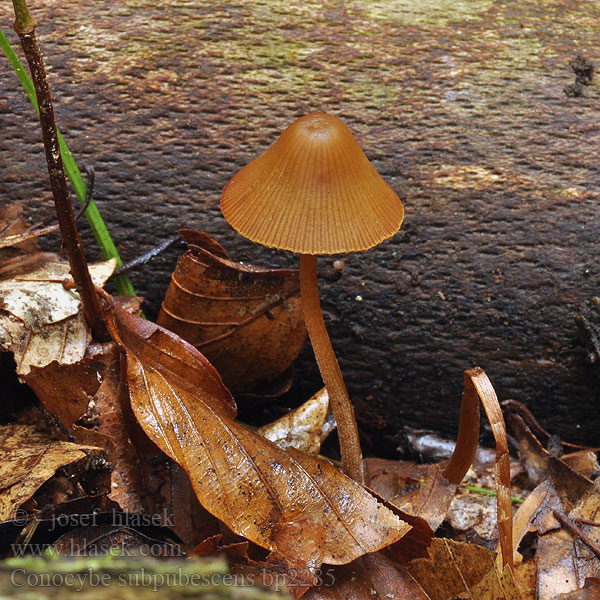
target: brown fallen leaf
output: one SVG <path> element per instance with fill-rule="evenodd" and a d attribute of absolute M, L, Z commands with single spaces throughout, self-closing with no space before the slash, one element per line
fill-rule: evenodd
<path fill-rule="evenodd" d="M 560 459 L 572 469 L 586 478 L 590 479 L 594 473 L 600 472 L 600 467 L 597 456 L 598 449 L 584 449 L 562 455 Z"/>
<path fill-rule="evenodd" d="M 583 587 L 578 590 L 571 592 L 558 595 L 555 600 L 598 600 L 600 597 L 600 578 L 587 578 Z"/>
<path fill-rule="evenodd" d="M 110 334 L 127 354 L 127 371 L 132 409 L 147 435 L 187 472 L 200 503 L 236 533 L 271 551 L 279 550 L 288 558 L 315 566 L 322 563 L 341 564 L 391 544 L 408 531 L 409 527 L 360 486 L 331 465 L 295 451 L 285 452 L 258 434 L 233 421 L 231 411 L 232 399 L 213 367 L 195 348 L 166 330 L 113 307 L 106 313 Z"/>
<path fill-rule="evenodd" d="M 133 513 L 143 512 L 147 514 L 158 515 L 183 541 L 186 550 L 192 549 L 201 541 L 218 529 L 218 521 L 199 504 L 187 476 L 176 463 L 169 458 L 149 440 L 137 422 L 131 410 L 126 382 L 122 378 L 121 363 L 123 356 L 111 341 L 114 352 L 112 361 L 105 372 L 103 380 L 85 416 L 89 426 L 94 426 L 93 430 L 77 427 L 72 430 L 78 442 L 93 440 L 97 437 L 103 437 L 106 441 L 98 443 L 109 450 L 112 464 L 110 492 L 110 498 L 116 501 L 123 510 Z"/>
<path fill-rule="evenodd" d="M 303 346 L 307 336 L 300 301 L 298 272 L 294 270 L 277 270 L 254 267 L 229 260 L 220 246 L 213 240 L 196 232 L 181 231 L 189 249 L 178 261 L 158 319 L 158 324 L 174 332 L 199 349 L 213 364 L 230 390 L 249 392 L 275 380 L 289 369 Z"/>
<path fill-rule="evenodd" d="M 407 487 L 413 488 L 428 475 L 431 465 L 425 464 L 418 464 L 413 461 L 393 460 L 374 458 L 365 458 L 363 461 L 365 477 L 365 481 L 368 487 L 384 498 L 389 499 L 400 494 L 405 491 Z"/>
<path fill-rule="evenodd" d="M 329 409 L 329 401 L 327 390 L 323 388 L 302 405 L 273 422 L 261 427 L 256 431 L 283 449 L 292 448 L 311 455 L 319 455 L 321 444 L 335 427 L 335 420 Z"/>
<path fill-rule="evenodd" d="M 560 528 L 555 528 L 538 537 L 538 547 L 536 556 L 538 564 L 537 577 L 537 600 L 555 600 L 559 595 L 575 592 L 584 587 L 587 578 L 600 578 L 600 559 L 586 544 L 582 537 L 567 528 L 562 522 Z M 568 518 L 576 522 L 577 526 L 596 546 L 600 545 L 600 527 L 576 521 L 582 519 L 596 523 L 600 522 L 600 488 L 598 484 L 588 491 L 568 514 Z M 552 515 L 556 517 L 555 508 Z"/>
<path fill-rule="evenodd" d="M 65 365 L 54 361 L 41 368 L 32 365 L 29 373 L 22 378 L 33 390 L 49 412 L 56 417 L 65 429 L 69 429 L 85 412 L 101 384 L 102 377 L 107 368 L 107 361 L 112 360 L 109 355 L 115 344 L 92 344 L 86 348 L 85 356 L 76 363 Z"/>
<path fill-rule="evenodd" d="M 531 482 L 535 487 L 545 480 L 550 479 L 559 495 L 571 503 L 575 503 L 584 494 L 593 487 L 592 481 L 575 471 L 559 458 L 554 456 L 544 449 L 520 416 L 512 413 L 507 416 L 512 430 L 519 443 L 519 455 Z"/>
<path fill-rule="evenodd" d="M 72 364 L 81 360 L 91 339 L 91 334 L 80 309 L 80 301 L 78 293 L 70 287 L 73 282 L 70 276 L 68 263 L 45 255 L 41 265 L 34 263 L 34 268 L 23 272 L 23 264 L 30 266 L 31 258 L 27 255 L 12 261 L 12 272 L 0 278 L 0 351 L 13 352 L 17 368 L 17 375 L 24 376 L 28 374 L 32 366 L 43 367 L 55 361 L 61 364 Z M 116 258 L 105 262 L 89 265 L 90 274 L 95 285 L 102 287 L 116 267 Z"/>
<path fill-rule="evenodd" d="M 32 232 L 29 226 L 22 215 L 25 206 L 20 202 L 13 202 L 7 206 L 0 208 L 0 257 L 5 261 L 21 253 L 35 253 L 39 251 L 36 239 L 39 235 L 35 235 L 39 229 Z M 53 229 L 57 229 L 56 225 Z"/>
<path fill-rule="evenodd" d="M 416 559 L 406 566 L 407 570 L 421 586 L 431 600 L 452 600 L 459 598 L 494 600 L 523 600 L 523 597 L 515 581 L 510 567 L 505 567 L 504 571 L 500 571 L 496 564 L 497 554 L 480 546 L 456 542 L 446 539 L 434 539 L 430 548 L 428 559 Z"/>
<path fill-rule="evenodd" d="M 232 573 L 245 576 L 247 582 L 254 586 L 258 585 L 280 592 L 284 589 L 295 598 L 303 597 L 308 590 L 319 583 L 319 578 L 303 563 L 289 563 L 280 553 L 272 553 L 263 561 L 256 561 L 246 558 L 233 561 L 231 568 Z"/>
<path fill-rule="evenodd" d="M 434 533 L 445 518 L 449 507 L 455 494 L 457 486 L 448 482 L 442 474 L 445 465 L 435 464 L 420 465 L 410 461 L 397 461 L 372 458 L 364 460 L 366 485 L 385 499 L 392 505 L 407 515 L 417 516 L 428 524 Z"/>
<path fill-rule="evenodd" d="M 12 519 L 20 507 L 47 481 L 62 467 L 80 461 L 99 460 L 106 453 L 100 448 L 54 440 L 46 434 L 37 431 L 32 426 L 16 424 L 0 426 L 0 521 Z"/>
<path fill-rule="evenodd" d="M 305 600 L 431 600 L 423 589 L 404 568 L 395 565 L 381 553 L 372 553 L 359 558 L 349 564 L 332 568 L 322 568 L 317 574 L 319 586 L 312 589 L 304 596 Z"/>
<path fill-rule="evenodd" d="M 421 518 L 426 521 L 432 530 L 436 531 L 446 517 L 448 510 L 456 491 L 457 486 L 448 482 L 443 475 L 442 465 L 430 465 L 429 473 L 421 483 L 418 488 L 407 493 L 399 494 L 389 500 L 390 504 L 404 512 Z"/>
<path fill-rule="evenodd" d="M 97 431 L 109 437 L 112 443 L 113 448 L 110 498 L 119 504 L 124 511 L 139 513 L 145 508 L 143 500 L 143 487 L 137 454 L 129 437 L 125 419 L 122 408 L 122 403 L 126 402 L 128 394 L 126 386 L 121 383 L 120 354 L 113 342 L 105 346 L 110 346 L 105 358 L 107 364 L 103 374 L 103 380 L 94 396 L 91 411 L 96 418 L 95 426 Z"/>
<path fill-rule="evenodd" d="M 516 563 L 520 562 L 522 558 L 517 550 L 526 533 L 534 529 L 540 534 L 544 534 L 551 530 L 560 528 L 560 524 L 553 515 L 553 510 L 558 509 L 563 510 L 564 508 L 558 495 L 551 482 L 547 480 L 543 482 L 531 492 L 517 511 L 514 517 L 514 525 L 513 546 L 514 558 Z"/>

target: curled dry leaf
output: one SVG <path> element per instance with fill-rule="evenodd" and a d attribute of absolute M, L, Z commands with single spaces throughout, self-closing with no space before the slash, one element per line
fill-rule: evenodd
<path fill-rule="evenodd" d="M 158 324 L 174 332 L 199 349 L 211 362 L 221 375 L 226 385 L 234 391 L 250 392 L 268 382 L 273 382 L 290 368 L 306 340 L 306 334 L 299 293 L 298 271 L 292 270 L 276 270 L 253 267 L 229 260 L 214 240 L 194 232 L 181 232 L 189 245 L 188 250 L 178 261 L 158 319 Z"/>
<path fill-rule="evenodd" d="M 518 563 L 523 559 L 517 550 L 526 533 L 534 527 L 539 534 L 543 534 L 553 529 L 557 529 L 560 525 L 551 512 L 555 509 L 563 509 L 562 503 L 556 491 L 550 481 L 545 481 L 538 486 L 531 492 L 517 511 L 514 518 L 513 550 L 515 563 Z"/>
<path fill-rule="evenodd" d="M 68 263 L 46 257 L 41 265 L 37 265 L 31 270 L 23 272 L 22 263 L 29 264 L 30 258 L 25 256 L 13 262 L 13 276 L 5 274 L 0 281 L 0 350 L 13 352 L 17 366 L 17 374 L 23 376 L 28 374 L 32 366 L 43 367 L 56 360 L 60 364 L 72 364 L 82 359 L 88 344 L 91 340 L 91 335 L 81 311 L 79 294 L 72 288 L 73 281 L 70 276 Z M 116 258 L 101 263 L 89 265 L 90 274 L 95 285 L 102 287 L 115 269 Z"/>
<path fill-rule="evenodd" d="M 506 427 L 500 406 L 494 389 L 488 377 L 479 366 L 464 372 L 464 386 L 457 443 L 451 458 L 444 472 L 444 476 L 452 483 L 459 484 L 473 462 L 478 445 L 479 427 L 479 409 L 478 398 L 480 399 L 490 423 L 496 444 L 496 460 L 494 471 L 497 495 L 497 519 L 503 564 L 512 566 L 513 557 L 512 546 L 512 505 L 510 485 L 511 480 L 510 465 Z"/>
<path fill-rule="evenodd" d="M 511 568 L 507 566 L 502 572 L 496 567 L 496 553 L 478 545 L 455 542 L 451 540 L 435 538 L 430 548 L 428 559 L 415 559 L 406 568 L 426 593 L 429 600 L 453 600 L 457 598 L 507 600 L 523 600 L 523 597 L 514 579 Z"/>
<path fill-rule="evenodd" d="M 46 435 L 37 431 L 31 426 L 16 424 L 0 426 L 0 517 L 2 521 L 13 518 L 18 508 L 34 494 L 38 488 L 52 477 L 58 469 L 67 465 L 94 457 L 99 458 L 104 455 L 103 449 L 55 440 Z"/>
<path fill-rule="evenodd" d="M 200 503 L 236 533 L 264 547 L 313 566 L 322 563 L 341 564 L 386 546 L 399 539 L 410 528 L 365 490 L 330 464 L 294 451 L 287 453 L 266 439 L 232 420 L 232 399 L 213 367 L 195 348 L 168 331 L 113 307 L 107 316 L 110 332 L 127 355 L 127 372 L 132 408 L 138 421 L 149 437 L 187 472 Z"/>
<path fill-rule="evenodd" d="M 259 428 L 259 433 L 283 449 L 292 448 L 311 455 L 319 455 L 321 444 L 335 427 L 335 420 L 329 409 L 329 400 L 327 390 L 323 388 L 302 405 L 273 422 Z"/>

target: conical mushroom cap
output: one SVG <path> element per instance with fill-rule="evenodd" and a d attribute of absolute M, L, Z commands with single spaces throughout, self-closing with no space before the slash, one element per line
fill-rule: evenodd
<path fill-rule="evenodd" d="M 375 170 L 348 129 L 338 118 L 322 113 L 313 113 L 300 118 L 290 125 L 267 151 L 243 168 L 228 183 L 222 192 L 221 207 L 224 217 L 235 230 L 251 240 L 267 246 L 305 254 L 332 254 L 366 250 L 393 236 L 402 224 L 404 212 L 400 199 Z"/>

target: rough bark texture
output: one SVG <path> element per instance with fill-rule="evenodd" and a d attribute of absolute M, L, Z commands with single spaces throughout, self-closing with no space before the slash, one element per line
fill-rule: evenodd
<path fill-rule="evenodd" d="M 237 258 L 271 266 L 295 265 L 298 257 L 257 247 L 233 234 L 220 215 L 218 200 L 221 188 L 235 171 L 264 150 L 293 119 L 312 110 L 332 111 L 351 127 L 374 165 L 406 201 L 406 222 L 396 238 L 365 254 L 348 256 L 341 279 L 321 282 L 322 298 L 331 335 L 367 442 L 379 453 L 393 451 L 403 424 L 428 426 L 446 433 L 456 432 L 463 369 L 479 364 L 487 371 L 501 398 L 523 400 L 550 430 L 595 444 L 600 421 L 597 384 L 572 320 L 581 303 L 598 291 L 599 188 L 599 91 L 594 81 L 582 97 L 568 97 L 562 89 L 575 80 L 568 63 L 580 52 L 599 63 L 600 6 L 594 1 L 434 1 L 382 0 L 365 2 L 303 1 L 197 2 L 192 0 L 75 2 L 37 1 L 31 6 L 49 68 L 58 122 L 80 164 L 93 163 L 97 172 L 97 201 L 126 261 L 171 236 L 180 225 L 202 229 L 217 237 Z M 36 221 L 52 221 L 40 135 L 33 114 L 5 60 L 0 60 L 0 203 L 23 198 Z M 178 253 L 174 248 L 155 263 L 133 274 L 138 289 L 152 303 L 148 313 L 155 315 Z M 296 397 L 308 397 L 321 383 L 309 348 L 297 364 Z M 9 36 L 12 17 L 5 2 L 0 8 L 0 26 Z M 332 272 L 333 257 L 320 261 L 325 274 Z M 37 154 L 31 152 L 31 142 L 39 142 Z"/>

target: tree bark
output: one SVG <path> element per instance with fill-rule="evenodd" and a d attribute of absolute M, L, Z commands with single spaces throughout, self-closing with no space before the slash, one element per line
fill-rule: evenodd
<path fill-rule="evenodd" d="M 96 200 L 126 261 L 171 237 L 182 224 L 215 236 L 238 259 L 263 265 L 296 266 L 294 256 L 256 246 L 234 234 L 219 213 L 219 191 L 236 171 L 267 148 L 287 125 L 303 113 L 320 110 L 334 113 L 347 123 L 380 173 L 405 200 L 406 218 L 401 233 L 372 251 L 344 257 L 345 267 L 336 281 L 332 257 L 324 260 L 321 298 L 327 324 L 357 415 L 365 452 L 393 455 L 404 425 L 431 427 L 448 435 L 457 432 L 463 370 L 478 365 L 487 371 L 501 400 L 511 398 L 525 402 L 548 429 L 574 441 L 597 443 L 600 415 L 598 384 L 572 320 L 583 302 L 598 292 L 599 262 L 598 86 L 584 86 L 582 98 L 569 96 L 562 89 L 576 81 L 569 63 L 580 52 L 599 64 L 600 7 L 595 3 L 485 1 L 420 3 L 385 0 L 367 3 L 303 2 L 153 3 L 104 2 L 101 7 L 76 1 L 77 6 L 54 1 L 35 7 L 38 32 L 49 65 L 58 123 L 80 165 L 91 162 L 97 171 Z M 6 61 L 0 60 L 0 203 L 22 198 L 36 221 L 51 222 L 44 169 L 42 144 L 32 153 L 34 112 L 28 106 Z M 137 289 L 148 299 L 148 315 L 156 315 L 179 250 L 172 248 L 156 262 L 132 273 Z M 318 369 L 307 346 L 296 367 L 295 400 L 306 399 L 320 384 Z M 0 23 L 8 36 L 11 21 L 7 6 L 0 8 Z M 83 234 L 87 252 L 94 245 L 91 235 Z"/>

